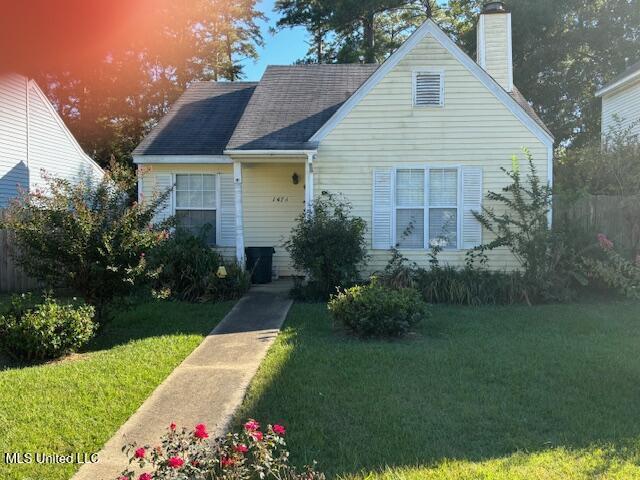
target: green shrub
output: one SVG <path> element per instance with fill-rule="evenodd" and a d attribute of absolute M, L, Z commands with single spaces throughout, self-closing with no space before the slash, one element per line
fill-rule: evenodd
<path fill-rule="evenodd" d="M 365 238 L 366 224 L 362 218 L 351 216 L 351 205 L 342 199 L 325 193 L 314 201 L 313 212 L 305 212 L 299 216 L 288 240 L 285 245 L 295 268 L 307 274 L 309 278 L 308 290 L 320 299 L 325 300 L 340 287 L 344 288 L 355 284 L 358 279 L 358 269 L 367 259 Z"/>
<path fill-rule="evenodd" d="M 222 278 L 215 274 L 210 275 L 208 281 L 202 300 L 207 301 L 219 301 L 234 300 L 239 298 L 247 292 L 251 286 L 251 277 L 250 273 L 236 263 L 225 263 L 226 277 Z"/>
<path fill-rule="evenodd" d="M 238 298 L 247 291 L 250 286 L 250 275 L 239 266 L 232 263 L 225 263 L 223 257 L 206 243 L 206 231 L 197 237 L 186 231 L 178 230 L 152 252 L 150 263 L 158 272 L 154 287 L 157 291 L 164 292 L 164 296 L 186 301 L 220 301 Z M 219 266 L 225 266 L 228 275 L 224 278 L 218 278 L 217 273 Z"/>
<path fill-rule="evenodd" d="M 519 262 L 522 269 L 523 293 L 526 303 L 556 301 L 566 301 L 572 298 L 570 273 L 559 267 L 563 262 L 564 248 L 560 238 L 554 234 L 549 225 L 548 218 L 552 203 L 552 192 L 550 186 L 542 182 L 536 170 L 531 154 L 525 149 L 529 170 L 526 176 L 521 175 L 518 157 L 513 157 L 513 167 L 511 171 L 501 168 L 511 181 L 501 192 L 488 191 L 487 198 L 491 203 L 500 204 L 502 210 L 498 212 L 492 208 L 483 208 L 483 212 L 473 212 L 485 230 L 493 234 L 493 240 L 481 246 L 481 252 L 506 247 Z"/>
<path fill-rule="evenodd" d="M 94 307 L 82 304 L 78 305 L 63 304 L 46 295 L 42 303 L 34 305 L 30 295 L 13 297 L 10 310 L 4 315 L 0 316 L 0 337 L 3 348 L 16 357 L 31 360 L 40 360 L 56 358 L 76 351 L 88 342 L 95 333 L 96 325 L 93 320 L 95 312 Z"/>
<path fill-rule="evenodd" d="M 342 324 L 348 329 L 357 335 L 364 338 L 373 337 L 398 337 L 407 334 L 415 325 L 428 316 L 428 307 L 416 290 L 408 288 L 394 290 L 383 286 L 374 279 L 370 285 L 357 286 L 341 291 L 330 299 L 328 308 L 334 320 Z"/>
<path fill-rule="evenodd" d="M 67 287 L 78 293 L 90 304 L 95 306 L 98 319 L 102 321 L 106 316 L 105 308 L 115 298 L 130 294 L 133 287 L 146 283 L 150 274 L 145 255 L 164 239 L 162 232 L 150 228 L 155 212 L 166 198 L 168 191 L 144 204 L 131 203 L 129 193 L 135 189 L 137 179 L 133 172 L 113 163 L 103 179 L 97 185 L 85 180 L 77 183 L 51 177 L 46 179 L 46 189 L 23 193 L 10 204 L 2 226 L 15 232 L 17 260 L 27 274 L 44 282 L 50 287 Z"/>

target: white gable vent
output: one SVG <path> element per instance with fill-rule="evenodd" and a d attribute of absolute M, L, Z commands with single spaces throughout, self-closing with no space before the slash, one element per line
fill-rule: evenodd
<path fill-rule="evenodd" d="M 419 72 L 414 72 L 413 84 L 414 98 L 414 106 L 419 107 L 440 107 L 444 105 L 444 76 L 443 72 L 437 72 L 421 71 Z"/>

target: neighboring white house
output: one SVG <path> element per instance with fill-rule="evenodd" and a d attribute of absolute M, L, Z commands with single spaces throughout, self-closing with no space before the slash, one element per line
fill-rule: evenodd
<path fill-rule="evenodd" d="M 17 195 L 19 188 L 30 189 L 43 184 L 42 170 L 53 176 L 72 180 L 87 178 L 99 179 L 103 174 L 102 169 L 83 151 L 36 82 L 18 74 L 6 74 L 0 76 L 0 208 L 6 207 L 8 202 Z"/>
<path fill-rule="evenodd" d="M 371 256 L 369 270 L 382 270 L 395 244 L 412 261 L 428 266 L 428 250 L 432 240 L 447 241 L 441 259 L 454 265 L 463 265 L 467 250 L 489 239 L 471 212 L 481 209 L 488 191 L 498 191 L 509 182 L 500 167 L 511 169 L 512 159 L 524 146 L 532 152 L 538 173 L 548 183 L 552 183 L 554 138 L 513 83 L 511 15 L 501 1 L 486 5 L 479 21 L 477 62 L 470 58 L 430 19 L 381 65 L 304 65 L 268 67 L 260 82 L 201 82 L 190 86 L 164 119 L 134 151 L 134 160 L 145 172 L 139 185 L 141 201 L 175 184 L 175 189 L 159 218 L 175 214 L 182 225 L 195 228 L 207 223 L 214 227 L 209 241 L 242 261 L 245 246 L 275 246 L 274 264 L 281 276 L 295 273 L 281 243 L 289 236 L 295 217 L 309 207 L 313 198 L 326 193 L 341 193 L 353 204 L 353 213 L 368 222 L 367 241 Z M 489 254 L 492 268 L 514 268 L 517 260 L 504 248 Z M 414 227 L 406 236 L 408 224 Z"/>
<path fill-rule="evenodd" d="M 625 129 L 632 127 L 631 134 L 640 136 L 640 61 L 630 67 L 611 82 L 596 92 L 596 96 L 602 98 L 602 132 L 603 136 L 607 135 L 612 128 L 615 129 L 620 128 Z"/>

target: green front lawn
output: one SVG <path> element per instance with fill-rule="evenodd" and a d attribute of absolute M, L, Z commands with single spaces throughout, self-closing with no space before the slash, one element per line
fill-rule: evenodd
<path fill-rule="evenodd" d="M 97 452 L 104 444 L 162 381 L 201 341 L 227 313 L 232 304 L 192 304 L 176 302 L 156 302 L 141 305 L 120 315 L 100 333 L 83 353 L 58 362 L 34 366 L 16 365 L 0 358 L 0 453 L 4 456 L 0 460 L 0 478 L 4 480 L 60 480 L 70 478 L 78 467 L 73 465 L 5 465 L 4 452 L 45 452 L 63 454 L 79 452 Z"/>
<path fill-rule="evenodd" d="M 303 464 L 315 460 L 332 477 L 341 476 L 374 479 L 525 479 L 640 478 L 640 304 L 587 304 L 537 307 L 436 308 L 434 316 L 413 336 L 401 341 L 358 341 L 332 328 L 324 305 L 295 305 L 284 330 L 261 367 L 236 421 L 252 416 L 264 422 L 286 421 L 293 461 Z"/>

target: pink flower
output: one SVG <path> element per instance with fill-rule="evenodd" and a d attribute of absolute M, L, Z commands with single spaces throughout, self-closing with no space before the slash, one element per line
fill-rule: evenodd
<path fill-rule="evenodd" d="M 201 439 L 205 439 L 209 437 L 209 435 L 204 424 L 197 424 L 195 428 L 194 434 L 197 438 Z"/>
<path fill-rule="evenodd" d="M 276 424 L 272 426 L 274 433 L 275 433 L 280 436 L 284 436 L 286 432 L 286 430 L 284 426 L 277 424 Z"/>
<path fill-rule="evenodd" d="M 263 439 L 263 433 L 259 431 L 254 431 L 256 432 L 251 432 L 250 434 L 256 441 L 261 442 Z"/>
<path fill-rule="evenodd" d="M 176 457 L 170 457 L 168 461 L 168 465 L 172 468 L 179 468 L 184 464 L 184 460 L 182 458 Z"/>
<path fill-rule="evenodd" d="M 611 250 L 615 247 L 614 246 L 613 242 L 607 238 L 608 237 L 604 234 L 601 233 L 597 235 L 597 237 L 598 241 L 601 248 L 605 250 Z"/>
<path fill-rule="evenodd" d="M 243 453 L 243 454 L 248 452 L 248 447 L 244 444 L 239 444 L 234 447 L 235 452 Z"/>
<path fill-rule="evenodd" d="M 176 424 L 172 422 L 169 427 L 171 431 L 175 431 L 176 429 Z"/>
<path fill-rule="evenodd" d="M 137 480 L 152 480 L 152 475 L 148 473 L 142 473 L 139 477 L 139 479 Z"/>
<path fill-rule="evenodd" d="M 225 456 L 221 458 L 221 464 L 223 468 L 225 467 L 232 466 L 235 462 L 232 458 Z"/>
<path fill-rule="evenodd" d="M 134 455 L 135 458 L 144 458 L 146 453 L 146 452 L 145 448 L 141 447 L 141 448 L 136 449 Z"/>
<path fill-rule="evenodd" d="M 260 428 L 260 424 L 256 421 L 254 420 L 250 420 L 244 424 L 245 431 L 246 430 L 250 432 L 256 431 Z"/>

